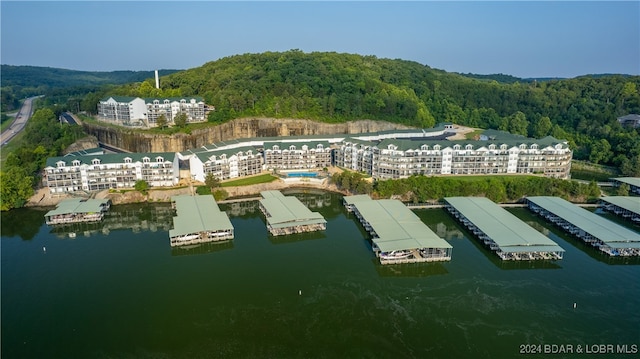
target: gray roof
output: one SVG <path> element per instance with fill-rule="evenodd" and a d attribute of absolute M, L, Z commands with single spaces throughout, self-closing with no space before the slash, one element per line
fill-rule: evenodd
<path fill-rule="evenodd" d="M 374 230 L 378 238 L 372 238 L 373 242 L 384 252 L 388 252 L 398 250 L 404 250 L 426 248 L 453 248 L 448 242 L 438 236 L 427 226 L 409 209 L 401 201 L 388 199 L 382 200 L 373 200 L 369 197 L 365 195 L 343 197 L 346 203 L 355 205 L 358 211 Z"/>
<path fill-rule="evenodd" d="M 280 150 L 288 150 L 290 146 L 294 145 L 296 149 L 299 150 L 305 145 L 310 149 L 315 149 L 318 144 L 322 144 L 324 148 L 329 148 L 331 144 L 327 141 L 314 141 L 296 142 L 292 142 L 278 141 L 280 142 L 272 141 L 264 142 L 263 146 L 265 150 L 272 149 L 274 145 L 278 145 Z"/>
<path fill-rule="evenodd" d="M 207 152 L 198 152 L 195 154 L 203 163 L 208 162 L 213 155 L 219 157 L 224 154 L 228 158 L 241 152 L 245 153 L 250 150 L 254 155 L 260 155 L 259 151 L 254 147 L 249 146 L 240 147 L 231 149 L 215 150 Z"/>
<path fill-rule="evenodd" d="M 438 144 L 443 148 L 452 147 L 457 144 L 463 146 L 470 144 L 476 149 L 483 147 L 487 147 L 492 144 L 498 146 L 505 144 L 509 147 L 518 146 L 522 144 L 530 145 L 537 144 L 540 149 L 550 146 L 561 144 L 563 148 L 568 148 L 567 143 L 549 136 L 539 139 L 535 139 L 512 135 L 513 137 L 509 138 L 506 135 L 504 138 L 490 139 L 486 141 L 476 140 L 432 140 L 428 138 L 420 139 L 386 139 L 379 142 L 376 147 L 381 148 L 386 148 L 390 143 L 396 146 L 399 151 L 418 150 L 424 144 L 431 146 Z"/>
<path fill-rule="evenodd" d="M 233 230 L 233 227 L 226 213 L 219 210 L 218 206 L 212 195 L 194 196 L 183 195 L 181 196 L 174 196 L 170 199 L 176 204 L 177 216 L 173 218 L 174 229 L 169 230 L 169 236 L 173 237 L 197 233 L 205 231 L 216 231 Z"/>
<path fill-rule="evenodd" d="M 133 163 L 138 162 L 142 162 L 143 158 L 148 157 L 151 162 L 156 162 L 156 158 L 161 157 L 166 161 L 173 162 L 176 155 L 175 152 L 160 152 L 156 153 L 115 153 L 103 154 L 81 155 L 73 156 L 51 157 L 47 159 L 45 167 L 57 167 L 57 163 L 61 161 L 65 163 L 66 166 L 71 166 L 74 160 L 80 161 L 81 164 L 91 164 L 93 159 L 100 159 L 101 164 L 120 163 L 124 163 L 124 158 L 131 158 Z"/>
<path fill-rule="evenodd" d="M 624 196 L 608 196 L 600 198 L 600 200 L 611 204 L 629 211 L 640 215 L 640 197 Z"/>
<path fill-rule="evenodd" d="M 498 245 L 502 251 L 508 253 L 531 252 L 564 252 L 564 250 L 556 243 L 533 228 L 525 223 L 514 215 L 485 197 L 448 197 L 443 199 L 470 221 L 479 229 Z"/>
<path fill-rule="evenodd" d="M 95 148 L 84 149 L 82 150 L 68 153 L 64 155 L 65 157 L 72 156 L 77 156 L 88 155 L 92 156 L 97 155 L 103 155 L 105 152 L 103 148 L 97 147 Z"/>
<path fill-rule="evenodd" d="M 558 197 L 539 196 L 525 198 L 534 204 L 559 217 L 571 224 L 579 228 L 613 248 L 640 248 L 640 234 L 632 231 L 605 218 Z"/>
<path fill-rule="evenodd" d="M 617 178 L 612 178 L 613 180 L 631 185 L 631 186 L 640 187 L 640 177 L 619 177 Z"/>
<path fill-rule="evenodd" d="M 54 210 L 51 210 L 45 214 L 45 218 L 46 217 L 57 215 L 73 214 L 88 213 L 98 213 L 102 211 L 103 206 L 104 206 L 110 201 L 107 199 L 89 199 L 73 198 L 71 199 L 66 199 L 60 202 Z"/>
<path fill-rule="evenodd" d="M 267 223 L 273 228 L 283 228 L 300 225 L 322 224 L 327 222 L 320 213 L 310 211 L 300 200 L 293 196 L 285 196 L 279 191 L 274 190 L 272 191 L 261 191 L 262 198 L 260 202 L 270 215 L 267 219 Z"/>

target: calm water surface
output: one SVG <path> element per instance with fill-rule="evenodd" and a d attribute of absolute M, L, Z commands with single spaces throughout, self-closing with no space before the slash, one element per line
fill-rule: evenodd
<path fill-rule="evenodd" d="M 614 260 L 586 247 L 520 208 L 512 212 L 547 235 L 566 250 L 564 261 L 505 264 L 479 244 L 443 210 L 419 210 L 415 211 L 428 226 L 454 246 L 452 262 L 382 266 L 375 261 L 368 238 L 356 219 L 343 209 L 340 195 L 325 193 L 297 193 L 298 197 L 328 220 L 326 232 L 282 237 L 270 237 L 255 202 L 220 206 L 229 213 L 237 236 L 232 242 L 182 249 L 171 249 L 168 236 L 172 215 L 168 205 L 114 206 L 105 224 L 53 230 L 44 224 L 44 210 L 18 210 L 2 213 L 2 319 L 2 358 L 428 358 L 595 357 L 637 357 L 640 335 L 640 263 L 633 260 Z M 571 346 L 574 354 L 547 353 L 561 347 Z M 543 355 L 519 354 L 524 350 L 543 351 Z"/>

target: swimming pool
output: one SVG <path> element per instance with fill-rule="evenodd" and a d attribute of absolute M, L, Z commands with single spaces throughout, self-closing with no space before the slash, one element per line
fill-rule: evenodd
<path fill-rule="evenodd" d="M 314 178 L 317 177 L 318 174 L 314 172 L 294 172 L 290 173 L 286 173 L 287 177 L 310 177 Z"/>

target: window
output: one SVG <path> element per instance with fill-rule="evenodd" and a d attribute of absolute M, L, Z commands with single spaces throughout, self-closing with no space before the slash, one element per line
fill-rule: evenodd
<path fill-rule="evenodd" d="M 507 145 L 505 144 L 501 144 L 500 147 L 501 150 L 507 150 Z"/>
<path fill-rule="evenodd" d="M 65 167 L 65 163 L 62 161 L 60 161 L 56 163 L 57 167 L 60 168 Z"/>
<path fill-rule="evenodd" d="M 78 160 L 73 160 L 72 163 L 73 166 L 80 166 L 81 162 Z"/>
<path fill-rule="evenodd" d="M 433 146 L 434 150 L 439 151 L 441 148 L 441 146 L 437 144 Z"/>
<path fill-rule="evenodd" d="M 99 160 L 101 159 L 93 159 L 92 162 L 93 165 L 99 165 L 101 161 Z"/>
<path fill-rule="evenodd" d="M 124 163 L 128 163 L 126 164 L 132 163 L 132 159 L 128 157 L 124 158 Z"/>
<path fill-rule="evenodd" d="M 466 150 L 472 150 L 473 148 L 474 147 L 470 144 L 467 144 L 465 147 Z"/>
<path fill-rule="evenodd" d="M 490 144 L 488 148 L 490 149 L 488 150 L 494 150 L 496 149 L 496 145 L 494 144 Z"/>
<path fill-rule="evenodd" d="M 159 156 L 160 157 L 156 157 L 156 162 L 160 163 L 164 162 L 164 158 Z"/>
<path fill-rule="evenodd" d="M 150 158 L 146 157 L 143 158 L 143 163 L 148 163 L 150 162 Z"/>
<path fill-rule="evenodd" d="M 424 144 L 421 146 L 421 150 L 425 151 L 428 150 L 428 145 Z"/>
<path fill-rule="evenodd" d="M 455 144 L 453 147 L 454 150 L 460 150 L 461 148 L 462 147 L 458 144 Z"/>
<path fill-rule="evenodd" d="M 296 147 L 295 145 L 291 145 L 290 147 L 289 145 L 289 150 L 293 151 L 294 149 L 295 151 Z"/>
<path fill-rule="evenodd" d="M 525 145 L 527 144 L 520 144 L 519 147 L 520 150 L 525 150 L 527 146 Z"/>

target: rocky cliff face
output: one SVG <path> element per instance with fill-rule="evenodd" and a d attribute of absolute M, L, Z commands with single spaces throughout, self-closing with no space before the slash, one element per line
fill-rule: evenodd
<path fill-rule="evenodd" d="M 380 121 L 364 120 L 335 124 L 296 119 L 246 118 L 231 121 L 220 125 L 194 131 L 190 134 L 180 133 L 170 135 L 147 134 L 140 131 L 136 132 L 125 128 L 116 128 L 101 126 L 91 123 L 82 123 L 86 133 L 96 137 L 100 142 L 133 152 L 179 152 L 217 142 L 246 138 L 259 137 L 279 137 L 309 135 L 349 134 L 365 133 L 399 129 L 408 129 L 409 127 L 403 125 Z"/>

